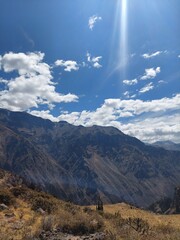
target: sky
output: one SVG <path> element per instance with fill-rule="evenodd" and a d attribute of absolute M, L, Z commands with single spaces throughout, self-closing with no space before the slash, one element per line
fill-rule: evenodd
<path fill-rule="evenodd" d="M 75 125 L 92 126 L 92 125 L 113 126 L 125 133 L 138 138 L 147 143 L 170 140 L 180 144 L 180 20 L 180 0 L 174 0 L 33 0 L 0 0 L 1 13 L 0 18 L 0 107 L 14 111 L 25 111 L 33 115 L 57 122 L 63 120 Z"/>

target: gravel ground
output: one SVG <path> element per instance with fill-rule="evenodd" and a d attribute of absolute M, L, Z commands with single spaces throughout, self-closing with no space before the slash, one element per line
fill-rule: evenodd
<path fill-rule="evenodd" d="M 47 232 L 42 232 L 40 236 L 39 240 L 104 240 L 105 238 L 105 233 L 96 233 L 84 236 L 76 236 L 68 234 L 66 234 L 56 231 L 52 232 L 51 231 Z"/>

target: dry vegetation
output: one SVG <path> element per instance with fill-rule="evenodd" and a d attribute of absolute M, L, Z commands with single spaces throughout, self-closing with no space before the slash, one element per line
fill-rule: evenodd
<path fill-rule="evenodd" d="M 4 190 L 1 184 L 0 189 L 0 204 L 6 204 L 7 209 L 0 210 L 0 240 L 18 240 L 22 239 L 25 240 L 30 240 L 35 238 L 39 239 L 38 237 L 42 231 L 50 231 L 57 230 L 64 233 L 70 233 L 76 235 L 90 234 L 103 230 L 103 218 L 97 212 L 93 211 L 87 211 L 80 207 L 72 204 L 69 202 L 64 202 L 57 199 L 45 193 L 29 189 L 23 186 L 9 187 Z"/>
<path fill-rule="evenodd" d="M 150 212 L 143 210 L 137 208 L 124 203 L 119 203 L 121 204 L 107 205 L 104 206 L 104 213 L 102 213 L 105 223 L 105 228 L 109 235 L 106 239 L 113 240 L 139 240 L 143 239 L 150 240 L 180 240 L 180 215 L 161 215 Z M 95 209 L 95 206 L 90 208 Z"/>
<path fill-rule="evenodd" d="M 78 235 L 89 234 L 99 232 L 106 232 L 106 240 L 139 240 L 143 239 L 150 240 L 180 240 L 180 215 L 157 215 L 150 212 L 144 211 L 123 203 L 112 205 L 104 205 L 104 212 L 97 212 L 94 207 L 81 207 L 74 205 L 69 202 L 64 202 L 40 191 L 33 190 L 20 183 L 9 174 L 3 175 L 3 172 L 0 172 L 0 204 L 6 204 L 6 209 L 0 209 L 0 240 L 27 240 L 40 239 L 39 236 L 43 230 L 46 231 L 56 231 Z"/>

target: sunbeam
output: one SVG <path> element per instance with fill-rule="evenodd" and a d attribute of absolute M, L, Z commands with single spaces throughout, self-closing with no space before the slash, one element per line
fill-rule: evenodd
<path fill-rule="evenodd" d="M 120 35 L 119 44 L 118 55 L 119 53 L 118 60 L 118 67 L 121 71 L 122 74 L 125 75 L 126 66 L 128 58 L 128 42 L 127 25 L 127 0 L 121 0 L 121 6 L 120 23 Z"/>
<path fill-rule="evenodd" d="M 128 26 L 127 28 L 128 23 L 127 4 L 127 0 L 117 0 L 116 10 L 114 18 L 114 26 L 112 34 L 112 44 L 111 49 L 114 49 L 115 46 L 117 46 L 116 49 L 117 49 L 115 55 L 112 53 L 110 57 L 109 66 L 109 71 L 108 78 L 113 74 L 119 72 L 123 78 L 126 74 L 126 68 L 128 60 Z"/>

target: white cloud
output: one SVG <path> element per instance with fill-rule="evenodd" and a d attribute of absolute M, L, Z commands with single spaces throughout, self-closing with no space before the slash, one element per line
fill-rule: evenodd
<path fill-rule="evenodd" d="M 168 111 L 174 112 L 178 111 L 180 103 L 180 93 L 171 98 L 165 98 L 149 101 L 145 101 L 137 99 L 135 100 L 131 99 L 127 100 L 115 99 L 106 99 L 101 107 L 92 112 L 88 111 L 77 112 L 67 113 L 61 114 L 57 119 L 67 121 L 72 124 L 77 125 L 91 126 L 94 125 L 109 126 L 113 126 L 118 128 L 127 134 L 132 135 L 144 141 L 151 142 L 158 140 L 164 140 L 169 139 L 173 141 L 179 141 L 180 131 L 179 114 L 175 113 L 170 115 Z M 125 123 L 123 120 L 124 117 L 129 118 Z"/>
<path fill-rule="evenodd" d="M 63 120 L 75 125 L 79 125 L 90 126 L 94 125 L 107 126 L 113 126 L 117 128 L 125 133 L 138 138 L 146 142 L 153 142 L 161 140 L 171 140 L 175 142 L 180 142 L 180 123 L 179 121 L 180 115 L 177 111 L 179 110 L 180 100 L 180 93 L 170 98 L 165 98 L 149 101 L 145 101 L 137 99 L 136 100 L 106 99 L 103 105 L 94 111 L 71 112 L 72 113 L 64 112 L 58 117 L 53 117 L 49 110 L 45 111 L 34 111 L 30 112 L 31 114 L 55 121 Z"/>
<path fill-rule="evenodd" d="M 158 68 L 153 68 L 145 69 L 145 74 L 139 79 L 143 80 L 152 79 L 156 77 L 158 73 L 162 72 L 161 71 L 160 67 L 156 67 Z"/>
<path fill-rule="evenodd" d="M 153 89 L 154 87 L 153 83 L 151 82 L 139 90 L 140 93 L 144 93 L 149 91 Z"/>
<path fill-rule="evenodd" d="M 18 71 L 17 72 L 19 76 L 13 78 L 8 81 L 4 80 L 5 85 L 5 89 L 0 91 L 0 108 L 6 108 L 12 110 L 18 111 L 27 110 L 33 107 L 38 108 L 40 104 L 47 105 L 52 109 L 53 103 L 68 102 L 77 101 L 78 97 L 75 95 L 70 93 L 65 95 L 56 92 L 55 84 L 52 80 L 51 67 L 47 63 L 43 62 L 44 54 L 40 52 L 32 53 L 14 53 L 10 52 L 3 56 L 1 61 L 2 65 L 2 69 L 7 73 L 14 71 Z"/>
<path fill-rule="evenodd" d="M 71 72 L 72 70 L 76 71 L 79 70 L 79 67 L 76 61 L 69 60 L 67 61 L 61 60 L 57 60 L 55 63 L 56 66 L 64 67 L 64 71 Z"/>
<path fill-rule="evenodd" d="M 138 80 L 136 79 L 132 79 L 134 80 L 123 80 L 123 83 L 127 85 L 134 85 L 138 83 Z"/>
<path fill-rule="evenodd" d="M 176 142 L 180 142 L 180 137 L 179 139 L 180 133 L 180 126 L 179 122 L 180 114 L 169 115 L 167 114 L 168 115 L 154 116 L 145 119 L 141 118 L 137 119 L 133 122 L 129 122 L 128 124 L 123 124 L 119 125 L 120 129 L 126 133 L 132 136 L 134 136 L 140 139 L 145 142 L 150 142 L 152 143 L 156 141 L 165 141 L 170 140 Z"/>
<path fill-rule="evenodd" d="M 101 65 L 97 62 L 96 61 L 93 65 L 94 68 L 101 68 L 103 66 Z"/>
<path fill-rule="evenodd" d="M 124 96 L 128 98 L 130 97 L 130 95 L 129 91 L 127 91 L 123 93 Z"/>
<path fill-rule="evenodd" d="M 99 62 L 102 58 L 102 56 L 97 56 L 99 57 L 92 57 L 91 62 L 95 62 L 93 63 Z"/>
<path fill-rule="evenodd" d="M 102 66 L 99 62 L 102 58 L 102 56 L 92 57 L 91 56 L 91 55 L 88 51 L 86 55 L 87 57 L 87 61 L 95 68 L 101 68 Z"/>
<path fill-rule="evenodd" d="M 59 121 L 58 118 L 55 117 L 51 115 L 50 110 L 44 110 L 40 111 L 35 110 L 31 111 L 28 111 L 28 113 L 38 117 L 45 118 L 43 119 L 48 119 L 54 122 L 58 122 Z"/>
<path fill-rule="evenodd" d="M 1 78 L 0 79 L 0 83 L 7 84 L 8 82 L 9 81 Z"/>
<path fill-rule="evenodd" d="M 166 84 L 167 82 L 163 80 L 159 80 L 158 83 L 161 84 Z"/>
<path fill-rule="evenodd" d="M 161 51 L 156 51 L 158 52 L 150 53 L 146 53 L 141 56 L 146 59 L 152 58 L 161 54 L 163 52 Z"/>
<path fill-rule="evenodd" d="M 103 19 L 102 18 L 96 15 L 94 15 L 90 17 L 89 20 L 88 25 L 90 30 L 93 30 L 94 26 L 98 20 L 99 21 Z"/>
<path fill-rule="evenodd" d="M 178 58 L 180 58 L 180 55 L 178 55 Z"/>
<path fill-rule="evenodd" d="M 3 70 L 8 73 L 9 72 L 16 71 L 20 74 L 18 75 L 24 75 L 33 76 L 37 74 L 42 74 L 48 76 L 46 77 L 50 77 L 50 73 L 49 66 L 45 63 L 42 62 L 42 61 L 44 57 L 44 53 L 38 52 L 33 52 L 25 54 L 23 53 L 17 53 L 9 52 L 2 56 L 1 62 Z"/>

